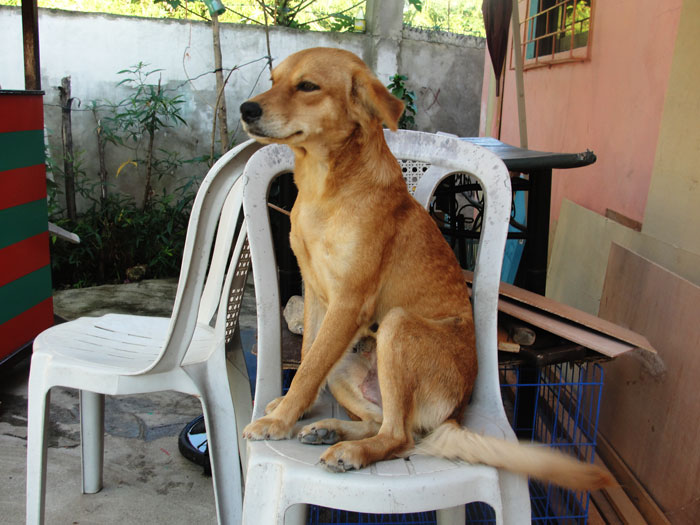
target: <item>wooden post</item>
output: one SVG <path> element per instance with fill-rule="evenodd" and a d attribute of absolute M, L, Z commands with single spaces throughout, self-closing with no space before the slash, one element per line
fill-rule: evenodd
<path fill-rule="evenodd" d="M 96 135 L 98 151 L 99 171 L 98 170 L 100 181 L 100 201 L 103 206 L 107 198 L 107 184 L 108 172 L 107 172 L 105 155 L 106 141 L 104 137 L 104 130 L 101 119 L 98 119 L 97 110 L 93 109 L 94 116 L 96 123 Z"/>
<path fill-rule="evenodd" d="M 222 154 L 228 151 L 229 140 L 228 133 L 226 100 L 224 91 L 225 85 L 222 67 L 222 56 L 220 40 L 220 30 L 218 16 L 215 12 L 211 14 L 212 23 L 215 75 L 216 77 L 217 95 L 215 113 L 218 113 L 219 129 L 219 133 L 221 145 L 221 152 Z"/>
<path fill-rule="evenodd" d="M 513 52 L 514 56 L 518 114 L 519 120 L 520 147 L 526 149 L 528 148 L 527 130 L 525 104 L 524 91 L 523 68 L 523 63 L 522 50 L 520 36 L 520 30 L 518 0 L 513 0 L 513 5 L 511 19 L 512 23 L 513 43 Z"/>
<path fill-rule="evenodd" d="M 70 77 L 64 77 L 59 88 L 59 97 L 62 114 L 62 137 L 64 164 L 64 174 L 66 206 L 68 218 L 74 221 L 77 217 L 77 213 L 75 199 L 75 182 L 71 114 L 71 107 L 73 100 L 71 96 L 71 86 Z"/>
<path fill-rule="evenodd" d="M 39 40 L 38 29 L 38 12 L 36 0 L 22 0 L 22 16 L 23 38 L 24 57 L 25 85 L 25 90 L 41 90 L 40 65 Z"/>

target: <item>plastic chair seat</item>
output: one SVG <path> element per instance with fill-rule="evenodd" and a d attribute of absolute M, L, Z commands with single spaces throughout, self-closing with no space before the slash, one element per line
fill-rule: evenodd
<path fill-rule="evenodd" d="M 283 474 L 285 490 L 293 502 L 297 499 L 293 495 L 296 491 L 305 503 L 327 506 L 331 500 L 334 508 L 349 510 L 357 509 L 359 500 L 363 502 L 362 511 L 370 513 L 412 513 L 426 510 L 426 501 L 440 501 L 446 506 L 458 505 L 463 502 L 464 493 L 482 494 L 487 502 L 492 502 L 489 486 L 498 486 L 498 472 L 496 468 L 480 465 L 471 465 L 464 462 L 417 454 L 405 458 L 382 461 L 365 468 L 340 474 L 324 471 L 318 464 L 319 458 L 330 445 L 305 445 L 295 439 L 288 440 L 252 442 L 248 444 L 251 461 L 258 464 L 277 465 Z M 331 418 L 349 419 L 344 409 L 338 405 L 329 393 L 324 392 L 303 419 L 299 421 L 295 430 L 320 419 Z M 505 438 L 509 433 L 495 424 L 492 417 L 473 411 L 466 416 L 471 430 Z M 367 486 L 382 487 L 384 480 L 390 489 L 389 497 L 382 497 L 377 494 L 372 498 L 366 498 Z M 255 468 L 250 462 L 248 468 Z"/>
<path fill-rule="evenodd" d="M 170 318 L 117 314 L 108 314 L 101 317 L 85 317 L 51 327 L 36 338 L 34 345 L 34 354 L 47 353 L 55 359 L 63 359 L 70 363 L 70 367 L 81 366 L 97 374 L 114 374 L 133 375 L 147 369 L 156 362 L 167 339 Z M 204 360 L 215 339 L 214 329 L 207 325 L 197 324 L 187 356 L 183 362 L 183 366 Z"/>

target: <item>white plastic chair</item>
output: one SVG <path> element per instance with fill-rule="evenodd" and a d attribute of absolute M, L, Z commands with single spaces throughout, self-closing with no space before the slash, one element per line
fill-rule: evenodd
<path fill-rule="evenodd" d="M 238 437 L 252 412 L 250 386 L 237 332 L 237 316 L 250 260 L 245 225 L 234 236 L 242 211 L 242 172 L 246 162 L 260 146 L 250 140 L 224 155 L 210 170 L 197 193 L 189 222 L 180 277 L 172 317 L 166 318 L 110 314 L 99 318 L 85 317 L 49 328 L 36 338 L 30 368 L 27 453 L 26 524 L 43 523 L 46 482 L 46 443 L 51 389 L 54 385 L 80 389 L 83 493 L 96 493 L 102 486 L 104 415 L 104 396 L 174 390 L 197 396 L 202 403 L 208 437 L 208 445 L 219 524 L 236 525 L 241 521 L 242 492 Z M 225 341 L 234 336 L 234 349 L 227 360 L 225 353 Z"/>
<path fill-rule="evenodd" d="M 306 504 L 367 513 L 410 513 L 436 509 L 439 524 L 465 524 L 465 503 L 484 501 L 494 509 L 498 524 L 530 524 L 530 502 L 526 478 L 490 467 L 418 455 L 409 458 L 384 461 L 363 469 L 342 474 L 327 472 L 316 464 L 326 447 L 303 444 L 293 439 L 278 441 L 248 441 L 248 465 L 243 516 L 244 525 L 304 524 Z M 499 280 L 511 206 L 510 180 L 506 167 L 498 157 L 487 150 L 450 137 L 405 131 L 384 133 L 394 155 L 402 161 L 422 163 L 419 173 L 428 165 L 423 175 L 409 181 L 409 191 L 426 208 L 438 183 L 451 173 L 466 172 L 478 179 L 485 194 L 485 212 L 475 271 L 473 297 L 479 370 L 472 399 L 462 424 L 473 430 L 510 440 L 517 439 L 506 418 L 500 395 L 497 355 L 497 305 Z M 271 181 L 279 174 L 293 170 L 293 157 L 288 147 L 267 146 L 252 156 L 245 170 L 244 207 L 250 235 L 258 314 L 258 371 L 253 419 L 261 417 L 268 402 L 281 395 L 280 311 L 275 274 L 257 268 L 256 262 L 273 256 L 267 216 L 263 203 Z M 324 393 L 300 426 L 325 417 L 343 417 L 344 411 Z"/>

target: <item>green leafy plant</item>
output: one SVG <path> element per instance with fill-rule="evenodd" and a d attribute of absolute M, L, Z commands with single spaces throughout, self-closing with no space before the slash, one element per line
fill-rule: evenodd
<path fill-rule="evenodd" d="M 144 210 L 148 208 L 153 194 L 153 174 L 159 178 L 172 171 L 173 163 L 157 155 L 164 150 L 155 149 L 156 134 L 163 129 L 186 123 L 180 114 L 184 102 L 182 95 L 176 94 L 173 90 L 162 87 L 159 74 L 157 84 L 150 82 L 150 78 L 163 70 L 158 69 L 148 70 L 148 64 L 140 63 L 127 69 L 119 71 L 118 74 L 127 76 L 116 85 L 130 88 L 130 94 L 114 107 L 113 115 L 103 119 L 109 132 L 104 139 L 125 146 L 129 146 L 136 150 L 137 158 L 127 160 L 122 166 L 132 163 L 145 165 L 145 176 L 142 206 Z M 145 160 L 138 159 L 138 154 L 145 140 Z"/>
<path fill-rule="evenodd" d="M 99 177 L 88 177 L 82 164 L 83 150 L 75 154 L 75 185 L 82 204 L 76 219 L 68 219 L 59 199 L 60 185 L 52 184 L 48 187 L 49 217 L 52 222 L 80 236 L 81 244 L 70 244 L 54 239 L 51 245 L 52 276 L 55 288 L 77 287 L 122 282 L 128 279 L 129 269 L 145 267 L 148 278 L 175 277 L 179 271 L 191 206 L 197 190 L 197 175 L 192 175 L 173 190 L 164 189 L 159 193 L 154 192 L 151 177 L 174 176 L 175 170 L 183 165 L 203 162 L 202 158 L 184 160 L 179 153 L 156 147 L 158 132 L 165 128 L 184 124 L 180 111 L 182 96 L 172 90 L 163 89 L 159 80 L 157 84 L 148 80 L 161 70 L 148 70 L 144 63 L 118 73 L 127 77 L 118 84 L 130 88 L 129 95 L 118 104 L 91 102 L 88 107 L 95 117 L 100 158 L 104 160 L 104 144 L 131 152 L 128 159 L 122 163 L 116 174 L 130 166 L 145 166 L 144 201 L 140 206 L 134 197 L 120 193 L 113 188 L 101 163 Z M 47 168 L 57 177 L 62 177 L 61 164 L 47 156 Z M 164 186 L 172 188 L 174 180 Z"/>
<path fill-rule="evenodd" d="M 365 4 L 365 0 L 248 0 L 240 2 L 222 2 L 227 10 L 219 16 L 219 21 L 248 24 L 271 25 L 282 26 L 305 30 L 319 30 L 339 32 L 350 31 L 354 28 L 354 17 L 356 10 Z M 188 13 L 207 19 L 208 12 L 203 3 L 190 0 L 153 0 L 153 2 L 169 12 L 168 16 L 182 18 Z M 414 3 L 422 0 L 409 0 Z"/>
<path fill-rule="evenodd" d="M 196 182 L 194 178 L 188 180 L 172 193 L 165 192 L 154 195 L 148 211 L 144 213 L 137 205 L 133 197 L 111 191 L 105 199 L 94 198 L 98 183 L 91 183 L 81 171 L 77 183 L 80 195 L 89 199 L 89 205 L 74 222 L 57 214 L 50 219 L 60 226 L 81 236 L 81 243 L 76 245 L 55 241 L 51 244 L 52 276 L 54 288 L 90 286 L 99 284 L 125 282 L 129 268 L 142 264 L 147 267 L 147 277 L 152 278 L 172 277 L 178 275 L 191 206 L 196 192 Z"/>
<path fill-rule="evenodd" d="M 398 127 L 401 129 L 409 129 L 415 126 L 415 116 L 417 109 L 415 104 L 416 96 L 415 92 L 408 90 L 405 83 L 408 79 L 408 76 L 397 74 L 390 78 L 390 82 L 387 87 L 393 95 L 404 102 L 405 106 L 405 110 L 399 120 Z"/>
<path fill-rule="evenodd" d="M 446 31 L 476 36 L 485 37 L 485 32 L 481 7 L 483 0 L 460 0 L 440 1 L 406 0 L 406 7 L 403 13 L 403 23 L 409 26 L 427 28 L 439 31 Z"/>

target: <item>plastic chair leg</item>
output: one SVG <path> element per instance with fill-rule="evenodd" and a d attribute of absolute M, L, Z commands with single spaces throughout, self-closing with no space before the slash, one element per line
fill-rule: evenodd
<path fill-rule="evenodd" d="M 212 472 L 212 478 L 215 495 L 219 525 L 238 525 L 240 521 L 242 502 L 242 492 L 241 475 L 236 436 L 231 434 L 235 431 L 235 415 L 217 411 L 216 417 L 212 417 L 203 402 L 204 413 L 208 442 L 208 451 Z M 220 403 L 212 405 L 220 409 Z"/>
<path fill-rule="evenodd" d="M 45 388 L 41 381 L 36 379 L 37 374 L 30 374 L 29 387 L 28 414 L 27 443 L 26 508 L 26 525 L 42 525 L 44 521 L 44 516 L 46 485 L 46 467 L 47 453 L 46 440 L 48 432 L 48 427 L 50 407 L 50 392 Z"/>
<path fill-rule="evenodd" d="M 236 435 L 236 415 L 231 397 L 231 386 L 227 376 L 222 376 L 221 370 L 227 368 L 227 361 L 222 351 L 219 357 L 213 357 L 205 363 L 188 367 L 187 373 L 194 382 L 200 394 L 208 441 L 208 450 L 219 525 L 239 525 L 241 520 L 242 498 L 241 466 L 239 458 L 238 441 Z"/>
<path fill-rule="evenodd" d="M 262 463 L 263 464 L 249 464 L 246 481 L 246 494 L 242 520 L 242 525 L 284 525 L 285 511 L 288 505 L 284 499 L 282 488 L 285 482 L 282 475 L 282 469 L 279 465 Z"/>
<path fill-rule="evenodd" d="M 509 496 L 502 499 L 502 521 L 499 523 L 519 525 L 529 525 L 531 522 L 531 514 L 529 488 L 527 482 L 523 482 L 524 477 L 510 472 L 499 471 L 499 482 L 501 489 L 501 494 L 506 494 Z"/>
<path fill-rule="evenodd" d="M 242 348 L 238 339 L 232 351 L 227 353 L 226 365 L 230 388 L 230 394 L 235 408 L 236 418 L 236 434 L 240 455 L 241 468 L 245 479 L 245 475 L 247 462 L 247 446 L 242 433 L 244 426 L 251 422 L 252 414 L 252 397 L 250 387 L 250 381 L 248 375 Z M 240 338 L 237 332 L 233 337 Z"/>
<path fill-rule="evenodd" d="M 438 509 L 436 512 L 436 525 L 463 525 L 466 520 L 466 514 L 465 505 L 443 509 Z"/>
<path fill-rule="evenodd" d="M 284 525 L 304 525 L 307 523 L 308 515 L 308 505 L 304 504 L 296 504 L 287 508 L 286 513 L 285 511 Z"/>
<path fill-rule="evenodd" d="M 81 444 L 82 482 L 82 491 L 85 495 L 99 492 L 102 488 L 102 483 L 104 448 L 104 416 L 105 398 L 103 394 L 86 391 L 80 391 Z"/>

